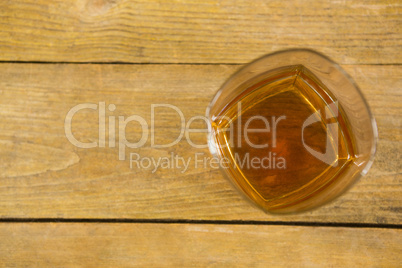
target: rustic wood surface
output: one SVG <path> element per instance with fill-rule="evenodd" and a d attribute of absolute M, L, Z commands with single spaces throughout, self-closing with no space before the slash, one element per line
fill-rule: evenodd
<path fill-rule="evenodd" d="M 400 14 L 402 9 L 400 1 L 396 0 L 379 1 L 371 0 L 366 1 L 352 0 L 312 1 L 308 0 L 290 1 L 258 1 L 236 0 L 185 1 L 147 0 L 132 1 L 114 0 L 78 0 L 74 1 L 46 0 L 12 0 L 0 2 L 0 17 L 2 30 L 0 34 L 0 60 L 35 61 L 90 62 L 96 61 L 114 62 L 213 63 L 245 63 L 271 51 L 293 47 L 309 47 L 323 52 L 342 64 L 383 64 L 398 63 L 402 62 L 402 56 L 399 49 L 402 45 L 401 35 L 402 31 Z"/>
<path fill-rule="evenodd" d="M 400 266 L 402 214 L 402 167 L 401 163 L 402 139 L 402 49 L 402 5 L 398 0 L 378 1 L 337 0 L 317 1 L 244 1 L 85 0 L 68 1 L 58 0 L 4 0 L 0 5 L 0 267 L 41 267 L 220 266 L 396 267 Z M 66 115 L 71 108 L 82 103 L 115 104 L 115 111 L 106 110 L 106 122 L 112 117 L 138 115 L 150 122 L 151 104 L 172 104 L 183 112 L 186 122 L 193 116 L 204 115 L 206 106 L 221 84 L 243 64 L 267 53 L 292 47 L 316 49 L 336 61 L 356 80 L 366 97 L 377 121 L 380 139 L 374 164 L 369 173 L 338 199 L 315 210 L 295 215 L 269 215 L 255 208 L 239 194 L 217 169 L 195 166 L 194 153 L 209 157 L 208 149 L 193 149 L 184 139 L 173 147 L 161 149 L 150 148 L 150 138 L 142 149 L 126 149 L 126 160 L 119 162 L 119 147 L 110 148 L 107 134 L 104 148 L 81 149 L 72 145 L 66 137 L 64 127 Z M 149 169 L 130 168 L 129 153 L 139 153 L 145 157 L 172 156 L 192 157 L 188 170 L 182 173 L 182 169 L 160 169 L 154 173 Z M 73 133 L 81 142 L 98 142 L 98 111 L 87 110 L 75 114 L 72 127 Z M 176 112 L 167 108 L 161 108 L 156 118 L 155 133 L 157 143 L 165 143 L 175 140 L 179 133 L 180 120 Z M 138 124 L 127 125 L 126 138 L 131 141 L 139 140 Z M 192 133 L 190 138 L 197 144 L 205 142 L 205 135 Z M 205 127 L 199 121 L 192 124 L 192 128 Z"/>
<path fill-rule="evenodd" d="M 272 267 L 283 266 L 284 262 L 289 267 L 326 267 L 329 262 L 335 267 L 399 267 L 402 239 L 401 230 L 381 229 L 314 227 L 274 226 L 187 224 L 169 224 L 65 223 L 26 223 L 8 224 L 0 224 L 0 249 L 4 265 L 14 268 L 15 260 L 19 260 L 20 266 L 33 267 L 71 267 L 84 266 L 99 267 L 130 267 L 134 264 L 143 267 Z"/>
<path fill-rule="evenodd" d="M 15 218 L 115 218 L 239 220 L 329 222 L 374 223 L 397 224 L 401 222 L 402 190 L 400 152 L 402 148 L 401 137 L 402 91 L 402 69 L 397 66 L 344 66 L 364 91 L 378 122 L 380 139 L 376 161 L 368 175 L 364 177 L 347 193 L 332 203 L 307 213 L 281 216 L 266 214 L 245 201 L 217 169 L 195 165 L 195 154 L 199 153 L 206 157 L 210 156 L 207 149 L 193 149 L 184 137 L 177 145 L 168 148 L 158 149 L 150 148 L 150 140 L 140 149 L 127 149 L 125 162 L 119 160 L 118 148 L 110 148 L 107 142 L 105 148 L 80 149 L 72 145 L 65 136 L 64 121 L 69 110 L 77 104 L 105 102 L 116 106 L 115 112 L 106 112 L 106 116 L 121 116 L 140 115 L 150 123 L 151 104 L 167 103 L 177 106 L 183 113 L 187 122 L 190 117 L 204 115 L 206 107 L 218 86 L 240 66 L 192 65 L 150 65 L 0 64 L 1 107 L 0 136 L 1 171 L 2 183 L 0 187 L 0 212 L 2 217 Z M 187 171 L 182 173 L 183 169 L 159 169 L 153 174 L 152 169 L 130 168 L 129 153 L 138 153 L 143 157 L 155 157 L 177 155 L 186 158 L 193 157 Z M 155 142 L 162 144 L 174 141 L 179 134 L 180 117 L 172 109 L 160 108 L 155 115 Z M 73 133 L 80 141 L 98 141 L 98 111 L 77 112 L 73 120 Z M 126 129 L 128 140 L 135 141 L 140 138 L 139 125 L 133 124 Z M 189 137 L 197 144 L 205 143 L 205 133 L 197 133 Z"/>

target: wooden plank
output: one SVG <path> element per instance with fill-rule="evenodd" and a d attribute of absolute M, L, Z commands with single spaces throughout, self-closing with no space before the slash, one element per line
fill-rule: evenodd
<path fill-rule="evenodd" d="M 181 109 L 187 121 L 194 116 L 202 116 L 207 105 L 221 83 L 240 66 L 229 65 L 148 65 L 40 64 L 0 64 L 0 218 L 116 218 L 236 220 L 334 222 L 349 222 L 401 224 L 402 191 L 400 154 L 401 148 L 402 69 L 398 66 L 344 66 L 364 91 L 378 122 L 380 138 L 376 160 L 368 175 L 360 180 L 350 191 L 332 203 L 307 213 L 283 216 L 269 215 L 253 207 L 239 195 L 217 169 L 194 164 L 195 153 L 202 154 L 200 158 L 209 157 L 208 149 L 194 149 L 184 138 L 175 146 L 160 149 L 150 148 L 150 137 L 141 149 L 126 149 L 126 161 L 119 161 L 119 147 L 110 148 L 107 141 L 105 148 L 80 149 L 70 143 L 66 137 L 64 127 L 65 117 L 70 109 L 79 104 L 104 102 L 117 106 L 114 112 L 107 111 L 106 116 L 123 116 L 140 115 L 150 123 L 151 104 L 169 103 Z M 180 133 L 180 118 L 174 110 L 160 107 L 155 116 L 155 141 L 161 145 L 175 140 Z M 151 169 L 130 167 L 128 153 L 138 153 L 143 157 L 169 157 L 173 154 L 187 159 L 192 158 L 188 170 L 177 168 L 158 169 L 154 174 Z M 72 127 L 75 137 L 82 142 L 98 141 L 98 112 L 88 109 L 75 114 Z M 131 123 L 126 130 L 126 138 L 133 142 L 140 139 L 139 124 Z M 205 133 L 191 135 L 191 139 L 198 144 L 205 142 Z"/>
<path fill-rule="evenodd" d="M 230 267 L 354 267 L 398 267 L 400 263 L 402 232 L 397 229 L 384 229 L 272 226 L 180 224 L 159 224 L 51 223 L 19 223 L 7 224 L 1 223 L 0 228 L 0 265 L 8 267 L 74 267 L 78 266 L 93 267 L 164 267 L 168 266 L 193 267 L 221 266 Z"/>
<path fill-rule="evenodd" d="M 267 53 L 286 48 L 307 47 L 323 52 L 338 62 L 344 64 L 386 64 L 402 62 L 401 16 L 402 6 L 398 0 L 340 1 L 248 1 L 244 0 L 206 1 L 190 1 L 140 0 L 136 1 L 88 0 L 65 1 L 57 0 L 16 0 L 0 2 L 0 60 L 7 61 L 109 62 L 166 63 L 245 63 Z"/>

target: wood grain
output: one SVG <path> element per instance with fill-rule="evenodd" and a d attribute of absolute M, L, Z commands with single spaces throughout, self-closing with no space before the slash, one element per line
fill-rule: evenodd
<path fill-rule="evenodd" d="M 354 77 L 366 95 L 378 122 L 380 138 L 376 160 L 368 175 L 360 180 L 350 191 L 332 203 L 310 212 L 298 215 L 279 216 L 266 214 L 253 207 L 238 194 L 221 174 L 219 170 L 199 165 L 195 167 L 194 158 L 196 153 L 202 154 L 201 158 L 210 156 L 207 149 L 193 149 L 184 138 L 177 145 L 167 148 L 151 148 L 149 137 L 144 147 L 137 149 L 127 148 L 125 161 L 119 161 L 118 143 L 115 148 L 109 148 L 107 135 L 105 148 L 80 149 L 71 144 L 65 136 L 64 123 L 66 115 L 71 108 L 82 103 L 97 103 L 105 101 L 106 105 L 115 104 L 116 108 L 114 112 L 107 111 L 106 116 L 123 116 L 140 115 L 150 123 L 151 104 L 169 103 L 180 108 L 188 122 L 189 117 L 204 115 L 206 106 L 221 83 L 240 66 L 229 65 L 136 65 L 56 64 L 0 64 L 0 171 L 0 218 L 81 218 L 186 219 L 332 222 L 347 222 L 401 224 L 402 190 L 400 153 L 402 149 L 401 136 L 402 83 L 401 79 L 402 69 L 397 66 L 343 66 Z M 176 155 L 186 158 L 192 157 L 190 166 L 186 172 L 179 168 L 158 169 L 154 174 L 151 169 L 130 168 L 129 153 L 138 153 L 143 157 L 155 157 Z M 179 134 L 180 118 L 174 110 L 160 107 L 155 116 L 155 143 L 164 144 L 174 141 Z M 98 141 L 98 112 L 87 109 L 76 114 L 73 119 L 72 130 L 77 139 L 84 142 Z M 126 138 L 133 142 L 140 139 L 139 124 L 131 123 L 126 130 Z M 196 144 L 206 143 L 205 133 L 194 133 L 190 136 Z M 200 123 L 194 122 L 191 128 L 204 127 Z"/>
<path fill-rule="evenodd" d="M 289 267 L 399 267 L 402 239 L 402 231 L 393 229 L 369 229 L 314 227 L 268 226 L 226 225 L 170 224 L 113 224 L 98 223 L 94 224 L 78 223 L 22 223 L 4 224 L 0 225 L 0 265 L 8 267 L 130 267 L 136 266 L 150 267 Z"/>
<path fill-rule="evenodd" d="M 264 54 L 282 49 L 294 47 L 305 47 L 315 49 L 331 57 L 336 61 L 343 64 L 393 64 L 402 62 L 401 50 L 402 44 L 402 6 L 399 0 L 365 1 L 347 1 L 343 0 L 319 1 L 300 0 L 291 2 L 285 1 L 252 1 L 240 0 L 180 1 L 142 0 L 134 1 L 112 0 L 78 0 L 74 1 L 48 0 L 15 0 L 0 2 L 0 61 L 114 62 L 157 63 L 245 63 Z"/>

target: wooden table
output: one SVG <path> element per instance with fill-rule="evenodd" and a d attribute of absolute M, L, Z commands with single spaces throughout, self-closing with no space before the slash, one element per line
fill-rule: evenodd
<path fill-rule="evenodd" d="M 0 260 L 4 267 L 29 267 L 208 266 L 261 266 L 401 267 L 402 247 L 401 227 L 402 187 L 401 179 L 402 115 L 402 35 L 401 2 L 396 0 L 382 1 L 259 1 L 211 0 L 207 1 L 89 0 L 64 1 L 60 0 L 15 0 L 0 2 Z M 217 169 L 191 166 L 184 172 L 176 168 L 159 169 L 154 173 L 149 169 L 130 168 L 129 160 L 119 161 L 119 143 L 112 147 L 107 134 L 105 145 L 98 139 L 99 125 L 97 110 L 85 109 L 74 115 L 72 130 L 77 140 L 88 143 L 97 142 L 97 147 L 88 149 L 77 148 L 65 136 L 65 119 L 69 110 L 78 104 L 91 103 L 99 110 L 105 101 L 105 124 L 111 116 L 118 122 L 120 116 L 139 115 L 150 123 L 151 104 L 169 104 L 178 106 L 186 120 L 197 115 L 204 115 L 206 106 L 220 85 L 243 64 L 267 53 L 293 47 L 306 47 L 322 52 L 340 64 L 357 81 L 368 100 L 377 121 L 380 139 L 375 162 L 368 175 L 361 179 L 351 190 L 333 202 L 310 212 L 294 215 L 269 215 L 253 207 L 239 195 Z M 171 156 L 192 157 L 196 152 L 209 157 L 208 149 L 194 149 L 184 139 L 170 148 L 152 148 L 149 138 L 141 149 L 127 149 L 125 153 L 138 153 L 145 157 Z M 179 133 L 180 119 L 174 110 L 161 107 L 157 116 L 154 132 L 156 143 L 167 143 L 175 140 Z M 139 124 L 133 123 L 126 128 L 126 140 L 135 141 L 140 139 Z M 203 143 L 205 135 L 193 134 L 193 142 Z M 110 103 L 115 105 L 114 112 L 108 109 Z"/>

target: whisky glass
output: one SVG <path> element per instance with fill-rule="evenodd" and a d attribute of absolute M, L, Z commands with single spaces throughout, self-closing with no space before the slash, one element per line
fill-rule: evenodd
<path fill-rule="evenodd" d="M 320 53 L 306 49 L 293 49 L 269 54 L 246 65 L 229 78 L 218 91 L 207 108 L 206 115 L 209 123 L 208 144 L 212 155 L 218 159 L 223 172 L 246 197 L 263 210 L 274 213 L 289 213 L 298 212 L 314 208 L 324 204 L 345 192 L 358 178 L 366 174 L 370 168 L 374 158 L 378 136 L 376 122 L 362 93 L 356 83 L 339 65 Z"/>

